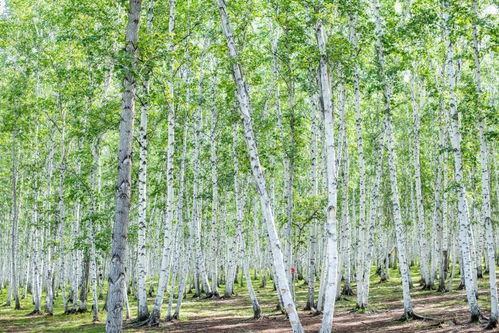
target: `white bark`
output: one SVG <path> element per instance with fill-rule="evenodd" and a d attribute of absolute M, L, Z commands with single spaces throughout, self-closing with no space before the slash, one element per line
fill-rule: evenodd
<path fill-rule="evenodd" d="M 147 304 L 147 292 L 146 288 L 147 268 L 147 251 L 146 247 L 147 231 L 147 154 L 148 148 L 147 131 L 148 115 L 149 109 L 150 77 L 152 69 L 148 68 L 145 79 L 142 85 L 141 110 L 139 132 L 139 162 L 138 187 L 139 197 L 138 220 L 137 269 L 138 273 L 137 280 L 137 298 L 138 302 L 137 309 L 137 318 L 139 321 L 147 319 L 149 315 L 149 310 Z M 147 32 L 151 33 L 153 24 L 155 0 L 150 0 L 147 15 Z"/>
<path fill-rule="evenodd" d="M 397 181 L 393 132 L 391 114 L 391 90 L 385 70 L 384 47 L 382 41 L 383 31 L 379 9 L 379 5 L 377 0 L 371 2 L 376 24 L 376 37 L 377 45 L 376 49 L 383 90 L 384 108 L 384 127 L 386 146 L 388 153 L 388 164 L 391 192 L 391 199 L 393 208 L 393 216 L 395 224 L 397 247 L 397 251 L 400 267 L 402 283 L 404 306 L 404 318 L 414 317 L 410 292 L 410 274 L 406 254 L 406 243 L 400 208 L 400 199 Z"/>
<path fill-rule="evenodd" d="M 497 324 L 499 314 L 498 297 L 496 275 L 495 252 L 495 242 L 491 218 L 490 185 L 489 154 L 489 149 L 487 139 L 485 135 L 486 128 L 484 111 L 481 104 L 479 104 L 480 112 L 479 131 L 480 135 L 481 179 L 482 201 L 482 219 L 485 226 L 485 232 L 487 255 L 489 274 L 489 285 L 491 305 L 491 312 L 489 320 L 488 328 L 495 328 Z M 473 0 L 473 8 L 475 17 L 473 21 L 473 39 L 474 61 L 475 66 L 474 77 L 479 103 L 481 103 L 482 99 L 482 85 L 481 80 L 480 57 L 478 34 L 478 28 L 476 22 L 478 18 L 478 7 L 477 0 Z"/>
<path fill-rule="evenodd" d="M 309 249 L 309 263 L 308 268 L 309 272 L 308 281 L 308 285 L 307 304 L 305 309 L 311 310 L 315 308 L 314 294 L 315 292 L 316 266 L 315 260 L 317 253 L 317 226 L 318 220 L 314 218 L 311 223 L 310 232 Z M 317 159 L 318 154 L 317 150 L 317 141 L 318 128 L 317 124 L 318 120 L 317 114 L 316 96 L 311 96 L 312 116 L 311 114 L 312 121 L 311 130 L 312 134 L 311 143 L 311 173 L 313 185 L 312 193 L 316 198 L 319 194 L 319 186 Z"/>
<path fill-rule="evenodd" d="M 18 149 L 16 145 L 17 137 L 17 130 L 14 130 L 12 138 L 11 159 L 12 167 L 11 165 L 12 185 L 11 189 L 12 207 L 11 240 L 11 279 L 9 284 L 9 288 L 14 297 L 16 310 L 20 310 L 19 285 L 17 268 L 18 256 L 17 258 L 18 248 L 18 242 L 17 238 L 18 234 L 18 223 L 19 215 L 17 199 L 18 166 L 17 162 L 18 154 Z"/>
<path fill-rule="evenodd" d="M 178 215 L 177 223 L 181 223 L 181 227 L 177 245 L 180 253 L 185 253 L 183 231 L 182 229 L 185 224 L 183 212 L 183 203 L 185 187 L 185 170 L 186 166 L 187 144 L 188 127 L 184 125 L 183 140 L 182 156 L 179 179 L 180 185 L 180 189 L 178 194 L 177 217 Z M 183 265 L 179 261 L 178 296 L 175 313 L 173 314 L 172 318 L 179 319 L 179 315 L 180 311 L 186 284 L 189 264 L 190 260 L 190 251 L 187 251 L 187 254 L 183 258 Z M 169 315 L 166 319 L 170 319 Z"/>
<path fill-rule="evenodd" d="M 317 23 L 315 34 L 320 57 L 319 70 L 319 88 L 321 100 L 321 108 L 324 114 L 324 121 L 326 160 L 328 200 L 327 213 L 326 236 L 326 259 L 324 262 L 327 266 L 327 276 L 325 282 L 324 309 L 320 332 L 327 333 L 332 331 L 333 317 L 337 287 L 338 261 L 337 236 L 336 226 L 337 202 L 336 155 L 334 143 L 334 129 L 331 85 L 327 63 L 326 42 L 327 40 L 326 31 L 320 18 Z"/>
<path fill-rule="evenodd" d="M 212 295 L 207 273 L 206 266 L 205 256 L 202 248 L 201 229 L 202 215 L 201 217 L 202 208 L 201 210 L 202 204 L 200 195 L 201 191 L 200 149 L 201 131 L 202 122 L 201 115 L 202 110 L 200 104 L 194 112 L 194 124 L 195 128 L 194 133 L 193 175 L 193 194 L 192 217 L 191 231 L 194 239 L 196 270 L 204 290 L 208 296 Z M 204 94 L 202 84 L 203 80 L 202 73 L 199 82 L 199 91 L 201 104 L 204 98 Z"/>
<path fill-rule="evenodd" d="M 211 200 L 212 208 L 211 233 L 210 237 L 211 239 L 211 254 L 212 258 L 211 271 L 211 276 L 212 282 L 211 287 L 213 296 L 219 297 L 218 286 L 218 258 L 217 254 L 218 234 L 217 229 L 219 200 L 218 185 L 218 170 L 217 141 L 218 134 L 217 131 L 217 124 L 218 116 L 216 108 L 215 91 L 215 77 L 213 72 L 211 83 L 211 99 L 212 103 L 211 110 L 212 108 L 211 116 L 211 136 L 210 149 L 211 167 L 212 175 L 211 173 L 212 189 L 212 202 Z"/>
<path fill-rule="evenodd" d="M 53 315 L 53 292 L 52 288 L 53 266 L 53 262 L 54 262 L 52 254 L 53 253 L 51 243 L 48 241 L 46 246 L 46 250 L 45 255 L 47 259 L 45 262 L 46 267 L 45 270 L 45 281 L 46 287 L 45 310 L 49 315 Z M 51 202 L 50 198 L 52 193 L 51 188 L 53 169 L 54 148 L 54 144 L 52 138 L 49 145 L 49 151 L 47 161 L 47 189 L 45 194 L 46 210 L 47 212 L 51 211 Z M 46 237 L 49 241 L 52 238 L 52 234 L 50 224 L 46 229 Z M 52 128 L 51 135 L 53 139 L 54 130 Z M 49 212 L 46 216 L 47 219 L 50 218 Z"/>
<path fill-rule="evenodd" d="M 153 309 L 149 318 L 149 325 L 155 325 L 159 324 L 160 314 L 169 275 L 169 270 L 170 262 L 169 257 L 171 253 L 171 247 L 170 232 L 173 222 L 174 216 L 174 162 L 175 140 L 175 116 L 174 93 L 173 76 L 168 84 L 169 94 L 168 105 L 169 109 L 168 114 L 168 139 L 166 153 L 166 182 L 167 186 L 166 209 L 166 215 L 165 224 L 163 227 L 164 232 L 160 271 L 159 276 L 158 287 Z M 168 30 L 171 37 L 174 34 L 176 2 L 175 0 L 169 0 L 169 21 Z M 169 41 L 169 51 L 171 52 L 173 48 L 173 42 Z"/>
<path fill-rule="evenodd" d="M 354 95 L 357 147 L 359 171 L 359 213 L 358 217 L 359 231 L 359 244 L 357 254 L 357 272 L 364 272 L 365 264 L 366 233 L 366 222 L 365 218 L 366 210 L 365 206 L 366 198 L 365 181 L 366 173 L 365 169 L 364 146 L 362 132 L 361 96 L 360 91 L 360 72 L 359 59 L 355 60 L 354 67 L 353 81 L 354 87 Z M 357 15 L 349 15 L 348 25 L 349 23 L 349 38 L 353 48 L 354 54 L 358 54 L 359 50 L 358 41 L 358 33 L 356 28 L 357 22 Z M 362 274 L 357 273 L 357 308 L 364 308 L 368 305 L 363 303 L 363 296 L 368 294 L 368 290 L 363 289 L 366 285 L 365 280 Z"/>
<path fill-rule="evenodd" d="M 468 304 L 470 308 L 471 318 L 474 321 L 478 320 L 480 312 L 474 291 L 473 282 L 473 265 L 471 255 L 471 246 L 468 231 L 470 226 L 465 195 L 462 154 L 461 149 L 461 136 L 459 126 L 459 116 L 457 106 L 457 100 L 455 95 L 456 83 L 456 72 L 454 66 L 453 44 L 450 38 L 449 25 L 449 4 L 448 0 L 443 0 L 443 23 L 443 32 L 446 51 L 447 86 L 449 98 L 450 127 L 451 133 L 450 137 L 453 151 L 454 159 L 455 182 L 457 186 L 458 207 L 459 237 L 465 282 Z"/>
<path fill-rule="evenodd" d="M 125 292 L 127 245 L 127 238 L 130 207 L 131 187 L 132 149 L 136 86 L 135 70 L 137 59 L 138 35 L 142 0 L 129 0 L 129 6 L 128 21 L 126 31 L 126 50 L 130 63 L 125 67 L 124 88 L 122 102 L 122 112 L 120 124 L 120 138 L 118 158 L 118 172 L 115 221 L 114 219 L 109 277 L 108 278 L 109 283 L 107 307 L 106 333 L 117 333 L 122 331 L 122 315 Z"/>
<path fill-rule="evenodd" d="M 63 305 L 64 309 L 64 313 L 68 313 L 68 302 L 66 294 L 66 283 L 65 278 L 66 274 L 65 255 L 64 233 L 65 225 L 65 187 L 64 187 L 66 168 L 66 148 L 65 137 L 66 133 L 65 122 L 66 111 L 61 109 L 61 122 L 62 122 L 60 146 L 61 151 L 60 172 L 59 178 L 58 209 L 57 223 L 58 222 L 57 238 L 59 242 L 59 276 L 62 292 Z M 59 99 L 60 101 L 60 94 Z"/>
<path fill-rule="evenodd" d="M 255 319 L 261 318 L 261 310 L 252 283 L 250 275 L 248 258 L 247 258 L 243 231 L 244 207 L 245 191 L 241 191 L 239 180 L 239 166 L 237 150 L 237 138 L 238 132 L 236 127 L 234 131 L 233 153 L 234 167 L 234 193 L 237 216 L 237 236 L 239 239 L 239 261 L 242 262 L 242 266 L 246 280 L 248 290 L 252 304 Z"/>
<path fill-rule="evenodd" d="M 416 209 L 417 224 L 419 228 L 420 261 L 422 280 L 423 278 L 423 287 L 430 289 L 432 288 L 432 280 L 430 276 L 428 245 L 424 206 L 421 179 L 420 154 L 420 110 L 417 89 L 419 83 L 416 77 L 412 76 L 411 93 L 411 101 L 414 120 L 414 133 L 413 158 L 413 162 L 415 177 Z"/>
<path fill-rule="evenodd" d="M 238 53 L 227 11 L 227 7 L 224 0 L 216 0 L 220 12 L 221 18 L 222 28 L 226 38 L 229 53 L 232 63 L 232 70 L 237 90 L 237 95 L 243 123 L 244 135 L 248 148 L 250 162 L 256 188 L 259 194 L 261 203 L 263 216 L 267 226 L 268 235 L 274 261 L 274 266 L 279 288 L 279 293 L 283 299 L 284 307 L 287 313 L 293 332 L 304 332 L 289 288 L 289 284 L 286 275 L 281 247 L 275 226 L 274 219 L 274 215 L 267 188 L 265 178 L 258 154 L 251 116 L 251 105 L 248 87 L 243 76 L 241 65 L 238 60 Z"/>

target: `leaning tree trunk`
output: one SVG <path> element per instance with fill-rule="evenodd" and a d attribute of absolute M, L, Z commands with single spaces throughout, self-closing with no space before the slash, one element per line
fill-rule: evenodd
<path fill-rule="evenodd" d="M 304 332 L 289 287 L 289 283 L 286 275 L 281 247 L 274 221 L 274 214 L 266 184 L 265 178 L 258 154 L 251 116 L 251 105 L 248 87 L 244 78 L 241 65 L 239 61 L 238 53 L 227 11 L 227 7 L 224 0 L 216 0 L 220 12 L 221 18 L 222 28 L 226 38 L 230 59 L 231 57 L 233 75 L 236 86 L 238 99 L 243 123 L 244 135 L 248 149 L 250 163 L 255 185 L 260 197 L 262 211 L 267 227 L 270 245 L 274 261 L 274 266 L 279 287 L 279 293 L 283 300 L 284 304 L 293 332 Z"/>
<path fill-rule="evenodd" d="M 234 177 L 234 192 L 236 208 L 237 232 L 237 236 L 239 239 L 239 259 L 242 264 L 248 290 L 252 304 L 254 314 L 253 318 L 258 320 L 261 316 L 261 311 L 259 303 L 251 281 L 248 258 L 246 252 L 242 225 L 244 216 L 244 200 L 245 196 L 244 191 L 241 191 L 239 180 L 239 166 L 237 150 L 237 134 L 238 136 L 237 125 L 233 132 L 234 137 L 233 142 Z"/>
<path fill-rule="evenodd" d="M 129 0 L 129 9 L 126 33 L 126 50 L 128 57 L 128 62 L 125 66 L 124 88 L 122 100 L 122 109 L 120 125 L 120 137 L 118 159 L 118 171 L 115 220 L 113 226 L 110 268 L 108 280 L 109 284 L 107 306 L 106 333 L 117 333 L 122 331 L 122 315 L 125 292 L 127 244 L 131 191 L 132 146 L 133 134 L 136 85 L 135 71 L 137 59 L 138 35 L 142 0 Z"/>

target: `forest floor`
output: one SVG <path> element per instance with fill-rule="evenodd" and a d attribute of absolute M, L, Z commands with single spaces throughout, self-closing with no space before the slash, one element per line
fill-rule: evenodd
<path fill-rule="evenodd" d="M 334 319 L 334 332 L 480 332 L 485 321 L 479 324 L 468 324 L 469 315 L 464 290 L 456 290 L 459 283 L 458 277 L 453 282 L 453 291 L 446 293 L 420 290 L 415 277 L 413 280 L 415 287 L 411 292 L 416 313 L 434 319 L 426 321 L 413 320 L 404 322 L 396 321 L 401 317 L 403 308 L 400 278 L 396 270 L 391 270 L 389 282 L 379 283 L 379 277 L 373 274 L 371 278 L 370 295 L 369 299 L 371 308 L 364 313 L 354 312 L 355 296 L 349 296 L 337 301 Z M 276 295 L 271 282 L 264 288 L 259 288 L 260 281 L 253 280 L 253 284 L 257 292 L 263 315 L 263 319 L 253 320 L 251 304 L 245 286 L 237 284 L 235 290 L 236 295 L 229 299 L 194 299 L 190 293 L 183 303 L 180 321 L 162 322 L 159 328 L 136 328 L 129 322 L 125 323 L 125 332 L 204 332 L 208 333 L 229 332 L 255 332 L 278 333 L 290 332 L 289 324 L 285 317 L 276 308 Z M 28 297 L 22 300 L 22 309 L 17 311 L 10 307 L 0 306 L 0 332 L 104 332 L 105 311 L 98 312 L 102 323 L 92 323 L 92 312 L 64 315 L 60 295 L 56 300 L 54 316 L 41 315 L 27 316 L 33 307 Z M 306 332 L 318 332 L 320 325 L 321 316 L 314 316 L 308 311 L 303 311 L 308 287 L 298 280 L 296 287 L 296 293 L 301 320 Z M 488 278 L 479 279 L 480 289 L 479 303 L 486 316 L 490 307 L 488 293 Z M 0 292 L 0 304 L 5 303 L 7 293 L 5 289 Z M 135 302 L 130 296 L 131 313 L 133 318 L 136 310 Z M 100 300 L 100 310 L 103 306 L 103 300 Z M 414 269 L 412 277 L 418 276 Z M 164 306 L 163 315 L 167 312 Z"/>

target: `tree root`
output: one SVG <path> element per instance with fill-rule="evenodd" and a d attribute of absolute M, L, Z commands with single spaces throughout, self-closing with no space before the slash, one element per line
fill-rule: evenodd
<path fill-rule="evenodd" d="M 252 321 L 260 321 L 265 319 L 267 318 L 269 318 L 265 316 L 260 313 L 256 314 L 254 314 L 254 316 L 250 318 L 247 318 L 242 320 L 243 322 Z"/>
<path fill-rule="evenodd" d="M 438 292 L 443 293 L 449 292 L 449 290 L 445 287 L 447 286 L 439 286 L 437 290 Z"/>
<path fill-rule="evenodd" d="M 203 299 L 208 299 L 212 298 L 219 299 L 221 298 L 219 294 L 217 293 L 210 293 L 205 296 L 200 298 Z"/>
<path fill-rule="evenodd" d="M 412 311 L 410 312 L 405 312 L 399 319 L 395 320 L 398 321 L 402 322 L 407 321 L 411 319 L 418 320 L 426 320 L 430 321 L 431 320 L 436 320 L 434 319 L 429 317 L 425 317 L 417 314 Z"/>
<path fill-rule="evenodd" d="M 480 313 L 479 317 L 484 320 L 488 321 L 491 320 L 487 317 L 481 312 Z"/>
<path fill-rule="evenodd" d="M 174 316 L 172 315 L 168 316 L 165 318 L 166 323 L 167 322 L 171 322 L 175 320 Z"/>
<path fill-rule="evenodd" d="M 141 321 L 136 321 L 135 325 L 132 326 L 135 328 L 147 326 L 150 327 L 158 327 L 160 323 L 160 318 L 155 316 L 149 316 L 149 318 L 145 320 Z"/>
<path fill-rule="evenodd" d="M 40 315 L 44 314 L 39 310 L 33 310 L 33 311 L 27 314 L 27 316 Z"/>
<path fill-rule="evenodd" d="M 368 306 L 362 306 L 356 305 L 356 306 L 348 311 L 350 313 L 357 313 L 372 314 L 380 312 Z"/>
<path fill-rule="evenodd" d="M 489 320 L 487 325 L 483 327 L 486 330 L 491 330 L 497 327 L 497 320 L 498 319 L 493 318 L 489 319 Z"/>
<path fill-rule="evenodd" d="M 201 297 L 201 295 L 197 296 L 201 299 L 208 299 L 213 297 L 213 294 L 211 293 L 210 293 L 206 294 L 207 295 Z"/>
<path fill-rule="evenodd" d="M 352 289 L 350 288 L 352 287 L 344 287 L 341 293 L 344 296 L 353 296 L 355 295 Z"/>
<path fill-rule="evenodd" d="M 305 311 L 312 311 L 314 312 L 316 310 L 315 307 L 308 302 L 307 302 L 306 306 L 302 309 Z"/>
<path fill-rule="evenodd" d="M 322 311 L 316 309 L 315 312 L 312 313 L 312 316 L 318 316 L 322 314 Z"/>
<path fill-rule="evenodd" d="M 435 290 L 435 287 L 431 284 L 424 284 L 421 289 L 422 290 Z"/>

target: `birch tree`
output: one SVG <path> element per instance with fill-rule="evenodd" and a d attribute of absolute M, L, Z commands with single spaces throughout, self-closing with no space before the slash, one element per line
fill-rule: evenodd
<path fill-rule="evenodd" d="M 127 249 L 127 239 L 130 205 L 131 187 L 132 143 L 134 122 L 135 100 L 137 83 L 135 75 L 135 69 L 137 61 L 138 34 L 142 0 L 129 0 L 128 21 L 126 31 L 126 51 L 128 56 L 124 81 L 124 89 L 122 99 L 122 114 L 120 124 L 120 138 L 118 160 L 118 175 L 116 199 L 116 212 L 113 227 L 113 235 L 109 276 L 108 280 L 109 284 L 107 306 L 106 332 L 122 332 L 122 315 L 125 289 Z"/>

